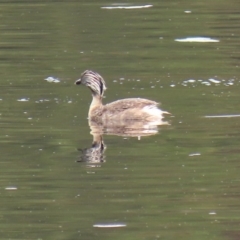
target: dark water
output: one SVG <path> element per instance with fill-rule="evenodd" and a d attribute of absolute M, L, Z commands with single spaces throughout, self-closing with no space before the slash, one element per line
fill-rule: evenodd
<path fill-rule="evenodd" d="M 202 239 L 240 239 L 239 162 L 240 152 L 239 93 L 240 87 L 239 68 L 240 30 L 239 1 L 219 1 L 177 1 L 127 2 L 119 4 L 113 2 L 89 1 L 1 1 L 0 6 L 1 29 L 0 50 L 1 81 L 0 100 L 1 153 L 0 184 L 0 239 Z M 142 97 L 162 102 L 162 108 L 172 113 L 169 126 L 160 126 L 159 133 L 140 138 L 110 134 L 102 135 L 106 149 L 98 152 L 92 162 L 85 162 L 93 140 L 87 121 L 87 113 L 91 99 L 89 91 L 83 87 L 77 87 L 72 84 L 84 69 L 93 69 L 104 75 L 108 87 L 105 102 L 127 97 Z M 220 42 L 179 42 L 174 40 L 190 37 L 206 37 Z M 150 5 L 153 7 L 134 9 L 105 9 L 101 7 L 124 7 Z M 43 80 L 50 76 L 60 79 L 60 83 L 51 83 Z"/>

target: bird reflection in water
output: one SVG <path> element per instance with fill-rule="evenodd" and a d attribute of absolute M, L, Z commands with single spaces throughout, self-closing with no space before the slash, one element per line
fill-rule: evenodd
<path fill-rule="evenodd" d="M 93 136 L 93 142 L 91 147 L 83 149 L 79 149 L 82 153 L 78 162 L 85 162 L 88 164 L 93 164 L 92 166 L 94 167 L 98 167 L 94 165 L 95 164 L 105 162 L 104 152 L 106 148 L 106 147 L 103 141 L 102 134 L 99 132 L 94 132 L 96 133 L 91 132 L 91 133 Z M 90 168 L 91 165 L 89 165 Z"/>
<path fill-rule="evenodd" d="M 123 136 L 126 137 L 138 137 L 139 140 L 143 136 L 147 136 L 155 134 L 158 132 L 158 126 L 169 124 L 165 121 L 163 121 L 164 115 L 170 115 L 170 113 L 159 108 L 157 102 L 148 99 L 138 98 L 131 98 L 121 99 L 104 105 L 102 101 L 106 87 L 106 82 L 100 74 L 91 70 L 86 70 L 81 75 L 79 79 L 74 83 L 77 85 L 84 85 L 90 89 L 92 94 L 92 101 L 90 106 L 88 115 L 89 123 L 93 137 L 93 143 L 91 147 L 82 151 L 82 156 L 80 161 L 89 163 L 104 162 L 104 155 L 105 146 L 102 139 L 103 134 Z"/>
<path fill-rule="evenodd" d="M 87 167 L 101 167 L 101 163 L 106 161 L 104 153 L 106 149 L 106 145 L 104 143 L 103 139 L 103 135 L 112 135 L 124 137 L 136 137 L 139 141 L 143 137 L 157 134 L 161 126 L 170 125 L 168 121 L 162 121 L 161 124 L 155 125 L 151 122 L 134 121 L 122 122 L 117 124 L 109 122 L 108 125 L 100 125 L 93 121 L 89 121 L 89 125 L 91 130 L 90 133 L 93 137 L 93 141 L 91 147 L 83 149 L 78 150 L 82 152 L 78 161 L 79 162 L 85 162 Z"/>

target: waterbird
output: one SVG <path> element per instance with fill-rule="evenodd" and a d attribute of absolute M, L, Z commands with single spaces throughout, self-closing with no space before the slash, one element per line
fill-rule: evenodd
<path fill-rule="evenodd" d="M 79 79 L 75 81 L 75 84 L 78 85 L 82 84 L 86 86 L 91 90 L 92 96 L 92 102 L 91 102 L 88 114 L 88 120 L 96 124 L 105 125 L 114 125 L 120 123 L 126 124 L 131 123 L 131 127 L 134 122 L 139 122 L 154 125 L 158 125 L 167 124 L 167 122 L 163 122 L 162 120 L 165 114 L 170 114 L 169 112 L 161 110 L 162 109 L 158 108 L 159 103 L 154 101 L 142 98 L 131 98 L 121 99 L 104 105 L 102 101 L 104 93 L 106 89 L 106 84 L 102 76 L 98 73 L 91 70 L 85 70 L 81 75 Z"/>

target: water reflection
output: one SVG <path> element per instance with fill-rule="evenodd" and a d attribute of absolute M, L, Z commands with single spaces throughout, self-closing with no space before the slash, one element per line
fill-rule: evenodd
<path fill-rule="evenodd" d="M 162 123 L 157 125 L 154 125 L 155 122 L 130 121 L 128 123 L 124 122 L 119 122 L 118 124 L 111 122 L 107 125 L 100 125 L 93 121 L 89 121 L 90 133 L 93 137 L 93 141 L 91 147 L 83 149 L 78 150 L 82 152 L 78 161 L 79 162 L 86 162 L 88 167 L 100 167 L 99 163 L 106 162 L 104 153 L 106 149 L 106 145 L 104 143 L 103 139 L 103 135 L 114 135 L 124 137 L 137 137 L 139 141 L 142 137 L 149 136 L 157 134 L 159 130 L 159 126 L 164 125 L 169 125 L 169 122 L 163 120 Z"/>
<path fill-rule="evenodd" d="M 78 162 L 84 162 L 88 163 L 89 166 L 95 166 L 94 164 L 98 163 L 105 162 L 104 154 L 103 154 L 106 148 L 106 147 L 103 141 L 102 133 L 101 129 L 97 129 L 93 132 L 94 131 L 89 132 L 93 135 L 93 141 L 91 147 L 83 149 L 79 149 L 80 152 L 82 153 Z"/>

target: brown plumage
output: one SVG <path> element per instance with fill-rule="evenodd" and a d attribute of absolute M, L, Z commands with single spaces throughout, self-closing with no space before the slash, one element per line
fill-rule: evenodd
<path fill-rule="evenodd" d="M 89 70 L 85 70 L 82 74 L 79 80 L 76 81 L 75 84 L 83 84 L 90 88 L 92 95 L 92 103 L 91 103 L 88 115 L 89 120 L 97 123 L 106 125 L 107 124 L 120 123 L 118 122 L 125 123 L 132 121 L 152 122 L 156 125 L 162 124 L 163 114 L 169 114 L 169 113 L 158 108 L 157 109 L 158 103 L 147 99 L 139 98 L 129 98 L 115 101 L 111 103 L 104 105 L 102 103 L 102 98 L 106 87 L 104 79 L 97 73 Z"/>

